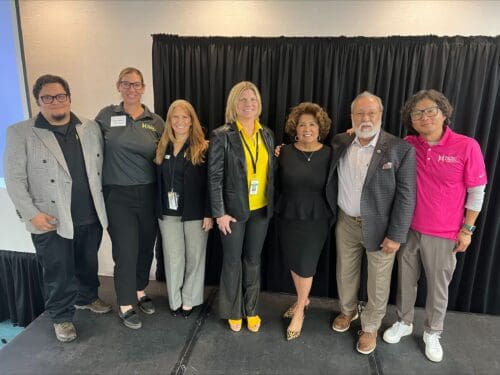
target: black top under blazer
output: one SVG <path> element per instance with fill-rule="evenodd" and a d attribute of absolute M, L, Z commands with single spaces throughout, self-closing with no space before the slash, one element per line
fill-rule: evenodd
<path fill-rule="evenodd" d="M 207 184 L 207 166 L 206 162 L 199 165 L 194 165 L 189 159 L 184 159 L 184 167 L 183 190 L 184 195 L 183 204 L 183 209 L 181 215 L 181 221 L 200 220 L 206 217 L 211 217 L 208 195 Z M 157 217 L 161 219 L 164 200 L 166 197 L 162 195 L 163 187 L 163 169 L 161 165 L 157 165 L 156 169 L 158 189 L 156 207 L 156 211 Z"/>
<path fill-rule="evenodd" d="M 374 150 L 363 187 L 361 197 L 361 212 L 363 241 L 365 248 L 369 251 L 380 250 L 380 245 L 385 237 L 400 243 L 405 243 L 413 215 L 416 199 L 416 158 L 414 149 L 409 143 L 382 130 Z M 332 139 L 332 158 L 328 180 L 333 179 L 334 183 L 327 183 L 331 188 L 327 189 L 327 198 L 329 202 L 336 201 L 338 192 L 338 177 L 337 168 L 340 158 L 345 155 L 349 145 L 353 142 L 355 135 L 350 136 L 345 132 L 337 135 Z"/>
<path fill-rule="evenodd" d="M 217 218 L 227 214 L 233 217 L 238 221 L 246 221 L 250 216 L 248 193 L 247 164 L 243 147 L 239 132 L 235 123 L 224 125 L 212 131 L 209 144 L 208 159 L 208 187 L 213 217 Z M 269 158 L 267 181 L 267 218 L 271 217 L 273 213 L 274 178 L 276 163 L 274 155 L 274 137 L 272 131 L 264 125 L 260 131 L 265 143 Z"/>

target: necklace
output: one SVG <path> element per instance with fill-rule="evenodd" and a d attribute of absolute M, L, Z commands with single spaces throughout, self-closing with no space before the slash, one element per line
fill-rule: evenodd
<path fill-rule="evenodd" d="M 310 162 L 313 155 L 316 151 L 313 151 L 308 154 L 310 155 L 305 154 L 307 153 L 301 150 L 298 150 L 303 154 L 307 161 L 308 162 Z"/>

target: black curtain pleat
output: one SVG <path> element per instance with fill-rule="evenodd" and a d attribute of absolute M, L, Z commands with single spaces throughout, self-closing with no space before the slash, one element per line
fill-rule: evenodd
<path fill-rule="evenodd" d="M 43 272 L 35 254 L 0 250 L 0 321 L 8 319 L 14 324 L 24 327 L 26 326 L 44 311 L 43 286 Z"/>
<path fill-rule="evenodd" d="M 325 107 L 333 120 L 332 135 L 350 128 L 350 103 L 357 94 L 365 90 L 371 91 L 382 98 L 384 105 L 383 128 L 393 134 L 402 137 L 408 133 L 400 121 L 400 109 L 407 98 L 419 90 L 432 88 L 443 92 L 455 107 L 452 117 L 452 129 L 477 139 L 484 153 L 488 175 L 488 183 L 483 210 L 477 222 L 478 228 L 470 248 L 465 254 L 458 254 L 458 263 L 450 289 L 449 308 L 453 310 L 500 314 L 500 209 L 499 205 L 500 169 L 498 161 L 500 142 L 500 37 L 389 37 L 385 38 L 347 37 L 323 38 L 283 37 L 264 38 L 248 37 L 181 37 L 174 35 L 153 35 L 153 79 L 155 111 L 164 118 L 169 105 L 175 99 L 184 98 L 194 105 L 207 132 L 223 124 L 226 99 L 230 89 L 238 81 L 249 80 L 255 83 L 261 91 L 263 106 L 261 122 L 274 130 L 277 142 L 291 142 L 283 134 L 284 123 L 291 107 L 303 101 L 313 101 Z M 293 292 L 293 286 L 283 261 L 275 226 L 271 223 L 263 252 L 262 285 L 265 290 Z M 319 296 L 337 297 L 335 277 L 335 243 L 333 235 L 325 245 L 314 282 L 312 293 Z M 217 284 L 220 271 L 221 253 L 219 236 L 213 231 L 207 249 L 207 284 Z M 425 303 L 425 281 L 423 280 L 416 303 L 421 306 Z M 395 269 L 393 276 L 390 301 L 394 302 L 397 280 Z M 367 293 L 362 285 L 360 299 Z"/>

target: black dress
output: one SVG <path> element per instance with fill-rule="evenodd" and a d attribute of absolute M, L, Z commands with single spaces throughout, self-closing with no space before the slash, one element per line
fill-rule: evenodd
<path fill-rule="evenodd" d="M 281 148 L 279 160 L 279 197 L 276 207 L 278 219 L 278 228 L 280 241 L 286 265 L 297 274 L 302 277 L 309 277 L 314 276 L 321 251 L 328 235 L 332 216 L 332 212 L 326 200 L 325 191 L 325 186 L 329 168 L 331 148 L 325 145 L 319 150 L 313 153 L 300 151 L 293 145 L 286 145 Z"/>

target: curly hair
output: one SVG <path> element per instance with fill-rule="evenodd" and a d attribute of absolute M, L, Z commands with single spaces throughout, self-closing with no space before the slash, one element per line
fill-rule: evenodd
<path fill-rule="evenodd" d="M 327 136 L 330 130 L 332 122 L 325 109 L 315 103 L 307 102 L 303 102 L 293 108 L 292 109 L 288 117 L 285 127 L 285 133 L 292 137 L 292 138 L 296 136 L 296 130 L 300 117 L 304 114 L 309 114 L 313 116 L 318 124 L 319 128 L 319 135 L 320 139 L 324 140 Z"/>
<path fill-rule="evenodd" d="M 401 117 L 403 124 L 407 127 L 410 132 L 415 133 L 415 131 L 412 125 L 411 114 L 415 109 L 417 103 L 424 99 L 428 99 L 436 103 L 445 118 L 444 125 L 449 126 L 451 122 L 450 118 L 453 112 L 453 107 L 445 96 L 440 92 L 433 89 L 428 90 L 422 90 L 418 92 L 412 96 L 406 101 L 401 110 Z"/>

